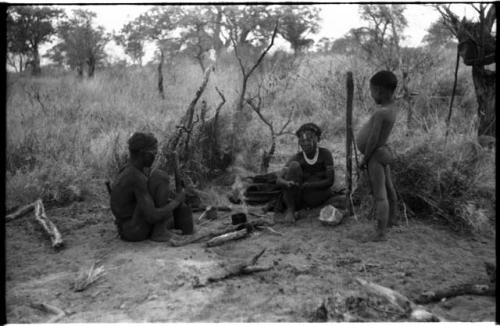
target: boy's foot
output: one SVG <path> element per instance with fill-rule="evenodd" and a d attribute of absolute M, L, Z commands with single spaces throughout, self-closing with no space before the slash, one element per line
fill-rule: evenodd
<path fill-rule="evenodd" d="M 388 225 L 386 226 L 391 227 L 396 227 L 401 226 L 401 223 L 397 220 L 393 220 L 391 221 L 392 220 L 388 221 Z"/>
<path fill-rule="evenodd" d="M 374 232 L 363 238 L 362 238 L 361 242 L 365 243 L 366 242 L 383 242 L 387 241 L 386 233 Z"/>

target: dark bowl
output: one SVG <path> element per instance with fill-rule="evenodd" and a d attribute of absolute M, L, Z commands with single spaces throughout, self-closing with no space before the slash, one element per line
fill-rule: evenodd
<path fill-rule="evenodd" d="M 236 225 L 248 222 L 247 221 L 247 219 L 246 214 L 242 213 L 237 213 L 232 215 L 231 214 L 232 224 L 235 225 Z"/>

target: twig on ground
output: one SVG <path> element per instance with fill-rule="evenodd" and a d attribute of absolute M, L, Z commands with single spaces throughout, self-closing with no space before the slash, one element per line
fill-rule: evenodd
<path fill-rule="evenodd" d="M 489 285 L 483 284 L 461 284 L 459 285 L 455 285 L 448 288 L 436 290 L 437 291 L 427 291 L 421 294 L 415 301 L 420 304 L 425 304 L 439 301 L 445 298 L 449 298 L 464 295 L 494 296 L 496 295 L 495 287 Z"/>
<path fill-rule="evenodd" d="M 35 203 L 35 218 L 50 237 L 53 248 L 57 249 L 63 247 L 64 243 L 61 235 L 59 231 L 53 222 L 47 217 L 43 203 L 41 199 L 38 199 Z"/>
<path fill-rule="evenodd" d="M 48 312 L 56 315 L 48 320 L 46 323 L 54 323 L 64 317 L 66 314 L 63 310 L 57 307 L 48 304 L 42 303 L 33 303 L 30 305 L 35 308 L 44 311 L 44 312 Z"/>
<path fill-rule="evenodd" d="M 26 215 L 28 213 L 32 211 L 35 207 L 37 201 L 34 202 L 29 204 L 28 204 L 19 208 L 14 212 L 10 214 L 5 217 L 5 221 L 6 223 Z"/>
<path fill-rule="evenodd" d="M 278 236 L 283 236 L 284 234 L 275 230 L 271 227 L 257 226 L 258 229 L 263 229 L 267 230 L 273 234 L 280 235 Z"/>
<path fill-rule="evenodd" d="M 236 264 L 227 268 L 225 272 L 221 275 L 216 276 L 208 277 L 205 283 L 199 283 L 194 286 L 197 287 L 202 287 L 210 283 L 216 282 L 237 276 L 246 275 L 258 272 L 265 271 L 272 269 L 273 267 L 272 265 L 266 266 L 255 265 L 260 257 L 263 255 L 266 249 L 263 249 L 248 261 L 249 262 Z"/>
<path fill-rule="evenodd" d="M 211 239 L 207 242 L 207 246 L 210 247 L 217 246 L 229 241 L 234 240 L 240 239 L 245 237 L 248 235 L 248 231 L 246 227 L 244 229 L 227 233 L 213 238 Z"/>

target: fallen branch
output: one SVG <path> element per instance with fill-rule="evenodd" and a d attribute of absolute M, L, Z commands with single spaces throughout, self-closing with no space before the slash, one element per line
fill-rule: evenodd
<path fill-rule="evenodd" d="M 271 233 L 276 235 L 283 236 L 283 233 L 277 231 L 270 227 L 261 226 L 257 226 L 257 229 L 262 230 L 267 230 Z"/>
<path fill-rule="evenodd" d="M 41 310 L 45 312 L 51 313 L 56 315 L 47 321 L 46 323 L 54 323 L 64 317 L 66 314 L 63 310 L 57 307 L 48 304 L 42 303 L 33 303 L 30 305 L 35 308 Z"/>
<path fill-rule="evenodd" d="M 197 284 L 196 287 L 201 287 L 207 285 L 207 284 L 216 282 L 237 276 L 246 275 L 258 272 L 270 270 L 274 266 L 265 266 L 255 265 L 260 257 L 262 256 L 266 249 L 264 249 L 250 259 L 248 262 L 236 264 L 226 268 L 226 271 L 221 275 L 216 276 L 208 277 L 206 282 L 202 284 Z"/>
<path fill-rule="evenodd" d="M 14 212 L 10 214 L 5 217 L 5 221 L 6 223 L 26 215 L 28 213 L 32 211 L 35 207 L 37 201 L 34 202 L 29 204 L 21 207 L 19 208 Z"/>
<path fill-rule="evenodd" d="M 370 293 L 378 296 L 384 298 L 401 311 L 404 315 L 413 320 L 418 321 L 426 322 L 435 321 L 446 321 L 445 319 L 432 313 L 427 311 L 423 307 L 416 304 L 411 301 L 405 296 L 396 291 L 377 284 L 372 282 L 367 281 L 360 278 L 356 278 L 356 281 L 362 286 Z"/>
<path fill-rule="evenodd" d="M 201 231 L 193 235 L 189 236 L 185 236 L 185 238 L 181 240 L 170 240 L 170 244 L 175 247 L 183 246 L 189 244 L 199 242 L 205 239 L 206 238 L 211 238 L 219 236 L 227 233 L 230 232 L 236 231 L 237 227 L 232 225 L 230 226 L 224 227 L 224 228 L 220 230 L 212 231 L 207 230 Z"/>
<path fill-rule="evenodd" d="M 231 208 L 227 206 L 203 206 L 203 205 L 201 206 L 192 208 L 192 212 L 201 212 L 205 211 L 208 207 L 212 207 L 216 209 L 218 211 L 227 211 L 225 212 L 231 211 Z"/>
<path fill-rule="evenodd" d="M 237 231 L 231 232 L 215 237 L 211 239 L 207 242 L 207 246 L 210 247 L 216 246 L 220 245 L 229 241 L 235 240 L 243 238 L 247 236 L 249 232 L 248 232 L 247 228 L 243 228 L 243 229 Z"/>
<path fill-rule="evenodd" d="M 434 291 L 427 291 L 421 294 L 414 302 L 421 304 L 425 304 L 439 301 L 445 298 L 449 298 L 464 295 L 495 296 L 495 287 L 489 285 L 483 284 L 462 284 L 458 285 L 455 285 L 445 289 L 441 289 Z"/>
<path fill-rule="evenodd" d="M 35 203 L 35 217 L 42 227 L 50 237 L 52 245 L 52 247 L 56 249 L 61 248 L 64 244 L 62 237 L 60 233 L 55 225 L 46 215 L 42 200 L 38 199 Z"/>

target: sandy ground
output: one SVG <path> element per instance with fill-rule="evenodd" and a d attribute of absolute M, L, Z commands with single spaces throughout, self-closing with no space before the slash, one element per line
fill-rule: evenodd
<path fill-rule="evenodd" d="M 105 203 L 79 202 L 67 207 L 48 210 L 47 214 L 62 232 L 67 247 L 56 253 L 31 214 L 6 224 L 6 282 L 7 322 L 12 323 L 44 323 L 55 315 L 37 309 L 33 304 L 46 303 L 64 310 L 67 315 L 58 322 L 277 322 L 282 321 L 291 322 L 312 321 L 316 311 L 323 301 L 351 297 L 351 306 L 369 299 L 352 279 L 360 277 L 394 289 L 414 300 L 421 292 L 464 282 L 487 283 L 483 262 L 495 260 L 495 236 L 466 236 L 454 234 L 439 226 L 413 220 L 406 226 L 391 230 L 388 241 L 381 243 L 363 243 L 359 239 L 374 227 L 372 220 L 348 218 L 337 227 L 322 226 L 317 219 L 318 211 L 312 211 L 294 225 L 276 224 L 273 228 L 284 235 L 273 234 L 265 230 L 254 232 L 247 238 L 208 249 L 202 242 L 175 248 L 163 243 L 147 241 L 140 243 L 125 243 L 117 237 L 111 214 Z M 451 321 L 495 321 L 495 297 L 461 296 L 425 307 Z M 224 280 L 201 287 L 194 287 L 196 283 L 223 272 L 225 267 L 248 259 L 265 248 L 265 252 L 258 264 L 274 266 L 271 270 Z M 79 271 L 89 267 L 98 259 L 107 272 L 104 277 L 81 292 L 74 292 L 71 286 Z M 386 309 L 369 316 L 370 320 L 400 321 L 397 314 Z M 219 219 L 203 226 L 226 222 Z"/>

